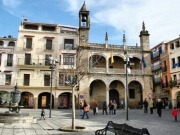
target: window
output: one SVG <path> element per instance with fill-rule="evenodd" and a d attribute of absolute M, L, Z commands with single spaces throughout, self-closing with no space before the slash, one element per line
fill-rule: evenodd
<path fill-rule="evenodd" d="M 25 53 L 25 65 L 31 65 L 31 54 Z"/>
<path fill-rule="evenodd" d="M 30 80 L 30 74 L 24 74 L 24 86 L 29 86 Z"/>
<path fill-rule="evenodd" d="M 44 86 L 50 86 L 50 75 L 44 75 Z"/>
<path fill-rule="evenodd" d="M 175 68 L 176 64 L 175 66 L 175 58 L 172 58 L 171 61 L 172 64 L 172 68 Z"/>
<path fill-rule="evenodd" d="M 24 29 L 37 30 L 38 30 L 38 26 L 36 25 L 35 25 L 28 24 L 24 26 Z"/>
<path fill-rule="evenodd" d="M 75 84 L 77 80 L 77 76 L 73 75 L 66 75 L 65 78 L 65 83 L 67 84 L 71 83 L 69 84 Z"/>
<path fill-rule="evenodd" d="M 0 46 L 3 46 L 4 44 L 4 42 L 2 41 L 0 41 Z"/>
<path fill-rule="evenodd" d="M 177 81 L 177 76 L 175 75 L 173 75 L 173 80 L 176 81 Z"/>
<path fill-rule="evenodd" d="M 45 65 L 48 66 L 50 65 L 50 62 L 49 57 L 53 56 L 49 54 L 46 54 L 45 57 Z"/>
<path fill-rule="evenodd" d="M 47 39 L 46 42 L 46 50 L 52 50 L 52 40 L 51 39 Z"/>
<path fill-rule="evenodd" d="M 8 54 L 7 57 L 7 66 L 12 66 L 13 64 L 13 54 Z"/>
<path fill-rule="evenodd" d="M 176 41 L 176 48 L 179 48 L 180 46 L 180 45 L 179 41 Z"/>
<path fill-rule="evenodd" d="M 133 89 L 129 89 L 129 98 L 134 99 L 135 97 L 135 90 Z"/>
<path fill-rule="evenodd" d="M 178 67 L 180 67 L 180 55 L 178 58 Z"/>
<path fill-rule="evenodd" d="M 11 74 L 6 74 L 5 77 L 5 85 L 11 85 Z"/>
<path fill-rule="evenodd" d="M 66 49 L 70 50 L 74 49 L 74 39 L 64 39 L 64 49 Z"/>
<path fill-rule="evenodd" d="M 8 45 L 9 46 L 15 46 L 15 42 L 11 41 L 10 41 Z"/>
<path fill-rule="evenodd" d="M 42 26 L 42 30 L 45 31 L 55 31 L 56 30 L 56 26 Z"/>
<path fill-rule="evenodd" d="M 74 65 L 74 55 L 70 54 L 64 54 L 63 57 L 63 65 Z"/>
<path fill-rule="evenodd" d="M 1 64 L 1 60 L 2 54 L 0 54 L 0 66 Z"/>
<path fill-rule="evenodd" d="M 174 49 L 174 44 L 172 42 L 170 45 L 170 49 L 174 50 L 172 49 Z"/>
<path fill-rule="evenodd" d="M 32 49 L 32 38 L 26 38 L 26 49 Z"/>
<path fill-rule="evenodd" d="M 59 74 L 59 85 L 60 85 L 64 84 L 65 80 L 64 82 L 64 74 Z"/>

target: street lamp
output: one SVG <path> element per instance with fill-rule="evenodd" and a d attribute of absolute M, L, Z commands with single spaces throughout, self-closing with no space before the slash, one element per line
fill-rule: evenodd
<path fill-rule="evenodd" d="M 126 82 L 125 97 L 125 104 L 126 116 L 126 120 L 129 120 L 128 115 L 128 67 L 129 63 L 127 62 L 129 62 L 129 58 L 132 58 L 132 56 L 128 55 L 127 46 L 126 44 L 125 46 L 126 39 L 125 38 L 125 34 L 123 34 L 123 40 L 124 52 L 126 63 L 125 62 L 126 66 L 125 67 L 126 71 L 125 69 L 126 77 Z"/>
<path fill-rule="evenodd" d="M 50 107 L 49 114 L 49 118 L 51 118 L 52 102 L 52 80 L 53 72 L 56 66 L 56 63 L 58 63 L 57 59 L 53 59 L 52 57 L 49 57 L 50 65 L 51 72 L 50 81 Z"/>

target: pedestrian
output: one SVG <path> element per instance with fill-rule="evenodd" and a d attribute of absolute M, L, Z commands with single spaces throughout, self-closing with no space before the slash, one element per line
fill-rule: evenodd
<path fill-rule="evenodd" d="M 83 117 L 82 115 L 81 119 L 84 119 L 85 114 L 86 116 L 86 118 L 89 119 L 88 113 L 89 111 L 89 106 L 85 100 L 84 99 L 83 106 Z"/>
<path fill-rule="evenodd" d="M 114 109 L 113 107 L 114 111 L 114 114 L 116 114 L 117 104 L 115 100 L 113 102 Z"/>
<path fill-rule="evenodd" d="M 83 114 L 83 100 L 80 100 L 79 106 L 80 112 L 80 116 L 84 115 Z"/>
<path fill-rule="evenodd" d="M 43 118 L 45 121 L 45 112 L 43 108 L 42 107 L 41 114 L 41 120 Z"/>
<path fill-rule="evenodd" d="M 161 99 L 158 99 L 156 104 L 157 112 L 158 116 L 161 117 L 162 113 L 163 103 L 162 105 Z"/>
<path fill-rule="evenodd" d="M 178 111 L 177 107 L 174 107 L 174 110 L 173 108 L 171 113 L 174 118 L 175 118 L 175 122 L 177 122 L 178 112 Z"/>
<path fill-rule="evenodd" d="M 114 111 L 113 113 L 114 107 L 112 100 L 111 99 L 108 106 L 109 108 L 109 114 L 112 114 L 113 116 Z"/>
<path fill-rule="evenodd" d="M 148 103 L 146 99 L 146 97 L 143 103 L 144 107 L 144 113 L 148 113 Z"/>
<path fill-rule="evenodd" d="M 108 115 L 107 110 L 107 104 L 105 100 L 103 103 L 103 116 L 105 111 L 106 115 Z"/>
<path fill-rule="evenodd" d="M 93 104 L 93 113 L 95 116 L 98 112 L 98 105 L 96 99 L 94 99 Z"/>
<path fill-rule="evenodd" d="M 148 106 L 150 110 L 150 114 L 153 114 L 153 102 L 152 98 L 149 98 L 148 102 Z"/>
<path fill-rule="evenodd" d="M 125 101 L 121 100 L 121 109 L 124 109 L 124 102 Z"/>

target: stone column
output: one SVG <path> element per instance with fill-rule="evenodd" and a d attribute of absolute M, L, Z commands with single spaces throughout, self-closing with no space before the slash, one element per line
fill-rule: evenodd
<path fill-rule="evenodd" d="M 36 97 L 34 97 L 34 109 L 38 109 L 38 98 Z"/>
<path fill-rule="evenodd" d="M 58 109 L 58 98 L 54 98 L 54 109 Z"/>
<path fill-rule="evenodd" d="M 109 88 L 106 87 L 106 102 L 108 106 L 109 103 Z"/>
<path fill-rule="evenodd" d="M 106 72 L 109 73 L 109 60 L 106 60 Z"/>

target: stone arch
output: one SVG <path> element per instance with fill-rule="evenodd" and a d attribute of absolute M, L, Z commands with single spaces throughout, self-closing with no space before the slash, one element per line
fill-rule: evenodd
<path fill-rule="evenodd" d="M 96 99 L 97 103 L 98 102 L 100 109 L 102 106 L 103 101 L 107 100 L 106 99 L 106 85 L 103 81 L 99 79 L 96 79 L 94 80 L 90 83 L 89 90 L 90 103 L 94 102 L 93 101 L 93 99 Z"/>
<path fill-rule="evenodd" d="M 94 68 L 92 67 L 99 68 L 106 68 L 106 59 L 105 55 L 104 55 L 97 53 L 95 54 L 94 54 L 90 56 L 89 57 L 89 67 Z"/>
<path fill-rule="evenodd" d="M 144 89 L 144 80 L 143 82 L 142 78 L 140 78 L 136 77 L 138 78 L 134 77 L 132 78 L 128 78 L 128 84 L 133 81 L 135 81 L 141 84 L 142 88 L 143 91 Z"/>
<path fill-rule="evenodd" d="M 72 108 L 72 93 L 70 92 L 64 92 L 60 94 L 59 93 L 58 100 L 58 109 L 68 109 Z"/>
<path fill-rule="evenodd" d="M 25 91 L 21 93 L 21 96 L 20 105 L 25 107 L 26 108 L 34 108 L 34 95 L 30 92 Z"/>
<path fill-rule="evenodd" d="M 173 106 L 175 106 L 180 107 L 180 90 L 178 90 L 174 93 L 173 98 Z"/>
<path fill-rule="evenodd" d="M 11 99 L 11 93 L 7 91 L 0 91 L 0 103 L 1 105 L 9 103 Z"/>
<path fill-rule="evenodd" d="M 142 104 L 143 100 L 143 91 L 142 86 L 140 82 L 136 80 L 133 80 L 129 82 L 128 87 L 128 93 L 129 97 L 128 106 L 132 108 L 139 108 L 139 105 Z"/>
<path fill-rule="evenodd" d="M 44 108 L 49 109 L 50 107 L 50 93 L 48 92 L 43 92 L 39 94 L 38 97 L 38 108 Z M 54 107 L 54 96 L 52 93 L 52 110 Z"/>
<path fill-rule="evenodd" d="M 124 86 L 123 82 L 122 82 L 118 80 L 113 80 L 109 85 L 109 100 L 116 100 L 116 102 L 119 108 L 120 104 L 120 100 L 124 100 L 125 99 L 124 92 L 125 87 Z"/>

